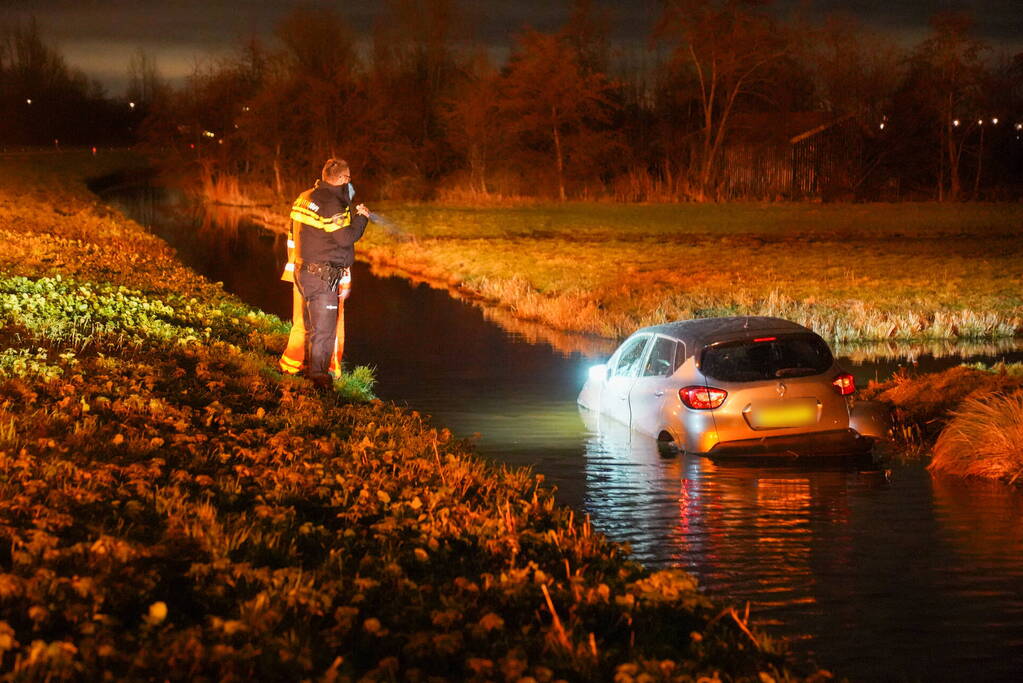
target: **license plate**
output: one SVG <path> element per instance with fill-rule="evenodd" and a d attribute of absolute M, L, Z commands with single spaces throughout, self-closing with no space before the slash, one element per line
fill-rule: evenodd
<path fill-rule="evenodd" d="M 816 401 L 788 401 L 757 406 L 751 414 L 751 425 L 755 428 L 779 428 L 808 426 L 814 424 L 817 419 L 817 410 Z"/>

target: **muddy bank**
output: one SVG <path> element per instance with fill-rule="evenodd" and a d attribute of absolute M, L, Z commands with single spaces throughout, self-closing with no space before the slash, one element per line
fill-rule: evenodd
<path fill-rule="evenodd" d="M 960 366 L 940 372 L 917 375 L 902 373 L 883 383 L 871 385 L 861 393 L 863 397 L 883 401 L 892 408 L 895 440 L 910 454 L 923 455 L 934 454 L 928 469 L 944 473 L 1020 483 L 1023 477 L 1023 367 L 1019 364 L 1001 364 L 990 367 Z"/>

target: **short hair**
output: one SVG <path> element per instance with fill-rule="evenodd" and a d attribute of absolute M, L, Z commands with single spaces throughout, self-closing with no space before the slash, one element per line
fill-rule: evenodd
<path fill-rule="evenodd" d="M 349 165 L 345 160 L 336 158 L 329 158 L 325 163 L 321 172 L 321 178 L 326 182 L 332 184 L 337 184 L 342 175 L 349 172 Z"/>

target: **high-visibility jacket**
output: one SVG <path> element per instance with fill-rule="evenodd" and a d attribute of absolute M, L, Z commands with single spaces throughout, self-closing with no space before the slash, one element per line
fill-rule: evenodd
<path fill-rule="evenodd" d="M 354 244 L 363 234 L 368 224 L 368 218 L 357 214 L 352 216 L 350 184 L 335 186 L 317 181 L 316 186 L 302 193 L 295 201 L 290 214 L 295 245 L 296 261 L 311 263 L 327 264 L 347 268 L 353 264 L 355 257 Z"/>
<path fill-rule="evenodd" d="M 354 187 L 350 183 L 344 187 L 345 209 L 327 219 L 317 213 L 322 207 L 314 199 L 322 199 L 316 191 L 322 187 L 318 181 L 315 187 L 302 193 L 293 204 L 291 215 L 292 220 L 287 241 L 287 261 L 280 280 L 294 283 L 297 253 L 295 236 L 302 225 L 333 232 L 351 225 L 351 202 L 354 196 Z M 296 374 L 304 368 L 305 350 L 305 332 L 302 298 L 297 286 L 293 286 L 293 322 L 288 344 L 279 361 L 279 365 L 282 371 L 289 374 Z M 334 353 L 332 355 L 329 371 L 333 376 L 340 376 L 344 342 L 344 300 L 349 296 L 351 288 L 350 270 L 341 280 L 338 291 L 339 301 Z M 322 205 L 328 209 L 335 208 L 329 200 Z M 359 238 L 355 237 L 351 243 Z"/>

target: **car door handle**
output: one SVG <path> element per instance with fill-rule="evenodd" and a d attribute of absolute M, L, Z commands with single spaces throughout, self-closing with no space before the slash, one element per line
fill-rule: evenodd
<path fill-rule="evenodd" d="M 661 397 L 666 393 L 662 390 L 660 391 L 654 392 L 654 396 L 657 397 Z"/>

